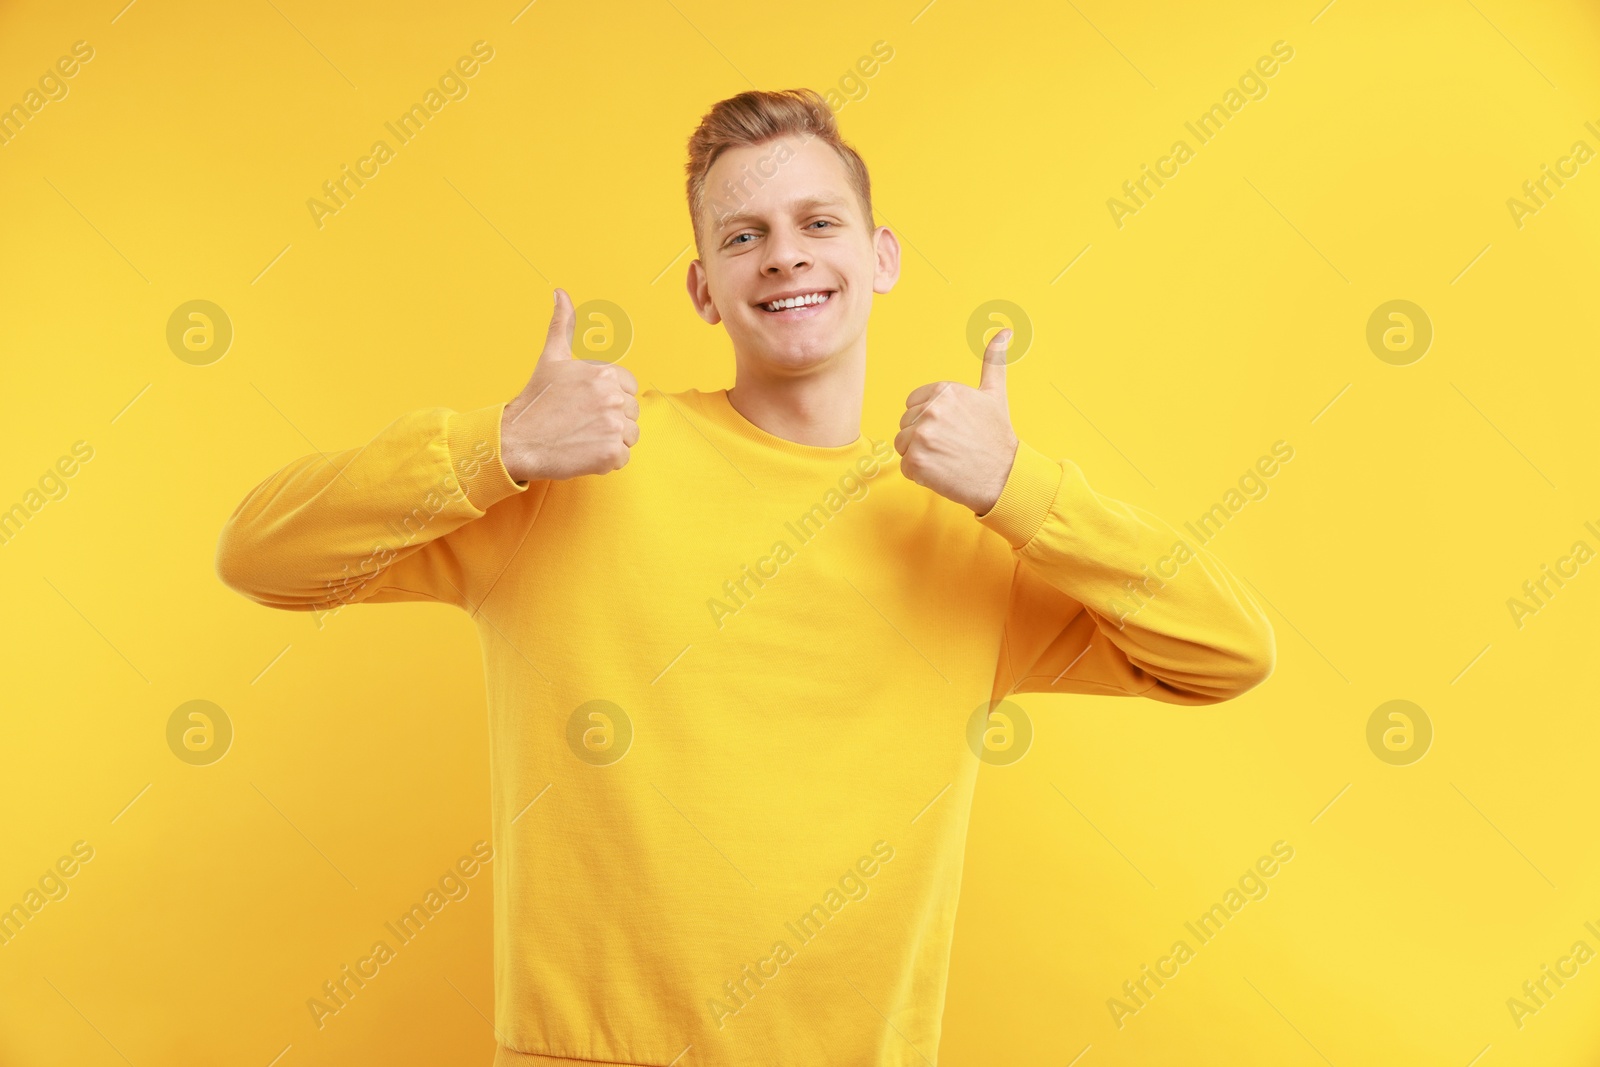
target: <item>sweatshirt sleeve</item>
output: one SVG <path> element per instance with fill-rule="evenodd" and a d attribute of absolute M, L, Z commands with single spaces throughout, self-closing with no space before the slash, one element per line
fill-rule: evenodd
<path fill-rule="evenodd" d="M 1270 621 L 1252 595 L 1213 555 L 1148 511 L 1095 493 L 1074 461 L 1052 459 L 1021 441 L 1001 497 L 978 521 L 1005 538 L 1017 557 L 992 699 L 1021 691 L 1143 696 L 1173 704 L 1204 705 L 1231 699 L 1266 681 L 1275 667 L 1275 637 Z"/>
<path fill-rule="evenodd" d="M 493 505 L 531 488 L 510 478 L 500 455 L 500 426 L 504 402 L 462 413 L 441 407 L 403 414 L 362 447 L 328 454 L 314 453 L 290 463 L 257 485 L 236 508 L 221 531 L 214 564 L 223 583 L 261 605 L 287 610 L 330 611 L 351 603 L 418 600 L 446 602 L 474 613 L 497 576 L 496 566 L 508 532 L 477 523 Z M 540 496 L 550 483 L 534 482 Z"/>

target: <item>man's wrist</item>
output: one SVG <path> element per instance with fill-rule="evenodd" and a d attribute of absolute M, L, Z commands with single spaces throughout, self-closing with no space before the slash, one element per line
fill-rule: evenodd
<path fill-rule="evenodd" d="M 1003 473 L 998 479 L 998 483 L 974 511 L 975 517 L 981 519 L 990 515 L 998 504 L 1001 497 L 1015 467 L 1017 453 L 1021 442 L 1013 436 L 1009 457 Z"/>
<path fill-rule="evenodd" d="M 977 517 L 978 521 L 1003 536 L 1014 549 L 1020 549 L 1031 541 L 1042 525 L 1055 498 L 1065 473 L 1061 464 L 1020 440 L 1005 485 L 993 508 Z"/>
<path fill-rule="evenodd" d="M 500 403 L 467 412 L 453 413 L 447 420 L 447 448 L 451 469 L 468 501 L 480 511 L 485 511 L 494 503 L 525 489 L 510 473 L 503 462 L 501 449 L 505 404 Z"/>

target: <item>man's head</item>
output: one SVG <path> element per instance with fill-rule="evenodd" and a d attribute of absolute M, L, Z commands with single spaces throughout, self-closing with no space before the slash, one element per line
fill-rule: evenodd
<path fill-rule="evenodd" d="M 717 103 L 704 117 L 689 141 L 687 193 L 699 258 L 690 264 L 686 285 L 700 315 L 710 324 L 725 323 L 739 360 L 755 360 L 770 374 L 803 374 L 848 353 L 862 351 L 873 292 L 888 293 L 899 276 L 899 245 L 888 228 L 873 226 L 869 175 L 859 155 L 842 140 L 823 96 L 808 89 L 778 92 L 750 91 Z M 766 305 L 776 297 L 797 293 L 827 293 L 823 303 L 772 312 Z"/>

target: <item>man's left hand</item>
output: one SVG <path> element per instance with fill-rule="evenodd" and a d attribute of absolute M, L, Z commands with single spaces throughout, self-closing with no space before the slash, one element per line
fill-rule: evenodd
<path fill-rule="evenodd" d="M 984 350 L 979 387 L 975 388 L 955 382 L 936 382 L 921 386 L 908 396 L 906 411 L 893 445 L 902 458 L 900 469 L 904 476 L 984 516 L 997 503 L 1010 473 L 1019 442 L 1011 427 L 1006 389 L 1006 350 L 1013 333 L 1008 327 L 999 331 Z"/>

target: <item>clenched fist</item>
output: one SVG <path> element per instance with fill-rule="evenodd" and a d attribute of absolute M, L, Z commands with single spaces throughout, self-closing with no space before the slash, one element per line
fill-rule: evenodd
<path fill-rule="evenodd" d="M 899 468 L 905 477 L 973 510 L 979 517 L 993 510 L 1008 480 L 1020 444 L 1011 426 L 1006 388 L 1006 351 L 1012 336 L 1011 328 L 1001 329 L 985 349 L 978 388 L 954 382 L 936 382 L 921 386 L 907 397 L 907 408 L 893 446 L 902 458 Z"/>
<path fill-rule="evenodd" d="M 639 436 L 637 382 L 629 370 L 601 360 L 578 360 L 573 357 L 574 311 L 568 293 L 557 287 L 554 308 L 545 344 L 531 378 L 518 396 L 507 405 L 501 420 L 501 455 L 508 474 L 518 482 L 568 479 L 589 474 L 603 474 L 624 467 Z"/>

